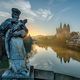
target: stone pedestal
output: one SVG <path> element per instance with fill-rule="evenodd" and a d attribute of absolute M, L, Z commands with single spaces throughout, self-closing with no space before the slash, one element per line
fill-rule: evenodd
<path fill-rule="evenodd" d="M 30 70 L 28 72 L 27 71 L 25 76 L 25 73 L 21 74 L 23 73 L 19 74 L 21 73 L 15 73 L 10 70 L 11 69 L 6 70 L 4 74 L 2 76 L 1 80 L 34 80 L 34 70 L 33 66 L 30 66 Z"/>

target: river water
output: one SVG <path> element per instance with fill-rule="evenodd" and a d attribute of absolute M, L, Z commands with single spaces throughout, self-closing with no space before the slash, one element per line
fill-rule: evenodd
<path fill-rule="evenodd" d="M 78 52 L 77 52 L 70 50 L 66 50 L 62 49 L 54 48 L 47 46 L 47 47 L 35 45 L 33 45 L 33 49 L 31 55 L 32 53 L 32 55 L 29 60 L 30 61 L 30 65 L 31 65 L 35 66 L 33 67 L 37 69 L 48 70 L 53 71 L 59 73 L 65 74 L 77 77 L 80 77 L 80 61 L 79 63 L 80 59 L 80 53 Z"/>

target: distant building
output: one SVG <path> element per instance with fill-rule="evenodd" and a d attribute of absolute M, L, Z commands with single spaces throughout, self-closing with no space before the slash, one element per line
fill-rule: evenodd
<path fill-rule="evenodd" d="M 79 32 L 75 34 L 70 38 L 69 42 L 68 40 L 68 45 L 72 45 L 79 46 L 80 48 L 80 33 Z"/>
<path fill-rule="evenodd" d="M 68 37 L 70 34 L 70 25 L 68 24 L 64 24 L 63 26 L 61 22 L 59 28 L 56 28 L 56 36 L 59 37 Z"/>

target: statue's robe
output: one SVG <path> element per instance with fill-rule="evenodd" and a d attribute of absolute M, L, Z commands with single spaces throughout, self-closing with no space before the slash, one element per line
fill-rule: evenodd
<path fill-rule="evenodd" d="M 26 57 L 27 53 L 26 53 L 23 41 L 23 38 L 26 34 L 26 30 L 23 29 L 23 30 L 16 31 L 11 33 L 11 36 L 10 35 L 10 30 L 12 29 L 10 29 L 6 32 L 5 39 L 5 44 L 6 50 L 9 60 L 10 70 L 6 71 L 2 76 L 3 77 L 8 76 L 9 77 L 13 77 L 11 76 L 15 77 L 13 76 L 18 77 L 24 76 L 25 77 L 29 75 L 27 69 L 26 62 L 25 58 L 26 60 Z M 10 41 L 6 40 L 10 37 L 11 37 L 10 39 Z M 18 28 L 15 29 L 19 28 L 19 26 L 14 25 Z"/>
<path fill-rule="evenodd" d="M 5 20 L 0 26 L 0 36 L 2 45 L 0 45 L 0 46 L 2 50 L 2 52 L 0 56 L 4 57 L 2 56 L 6 55 L 5 46 L 4 42 L 5 40 L 5 35 L 9 28 L 10 30 L 12 27 L 12 18 L 9 18 Z"/>
<path fill-rule="evenodd" d="M 1 49 L 2 49 L 2 55 L 6 55 L 5 44 L 4 43 L 5 43 L 5 35 L 6 35 L 6 33 L 9 29 L 12 29 L 14 27 L 14 25 L 16 25 L 18 23 L 19 20 L 16 21 L 16 20 L 14 20 L 13 18 L 9 18 L 5 20 L 0 26 L 0 35 L 2 39 L 2 45 L 1 46 L 2 48 Z M 24 30 L 26 31 L 26 35 L 28 33 L 28 29 L 26 27 L 24 27 Z M 13 24 L 13 22 L 15 23 Z M 9 37 L 10 35 L 8 36 Z M 25 26 L 25 25 L 24 25 Z M 7 54 L 8 55 L 8 54 Z"/>

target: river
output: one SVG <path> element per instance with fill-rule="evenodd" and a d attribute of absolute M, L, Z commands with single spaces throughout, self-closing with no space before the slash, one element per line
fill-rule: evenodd
<path fill-rule="evenodd" d="M 33 45 L 33 49 L 31 53 L 32 55 L 29 59 L 30 65 L 31 65 L 35 66 L 33 67 L 37 69 L 48 70 L 53 71 L 57 73 L 60 73 L 69 75 L 73 76 L 78 77 L 80 78 L 80 63 L 78 57 L 79 59 L 80 54 L 77 52 L 69 50 L 61 50 L 57 49 L 57 51 L 53 49 L 53 48 L 48 46 L 46 47 L 41 46 L 37 45 Z"/>

